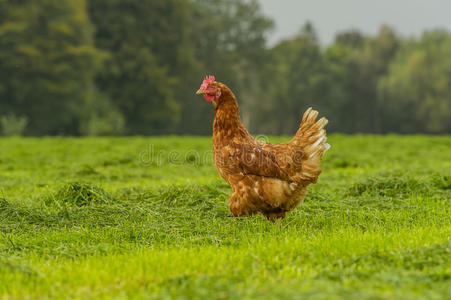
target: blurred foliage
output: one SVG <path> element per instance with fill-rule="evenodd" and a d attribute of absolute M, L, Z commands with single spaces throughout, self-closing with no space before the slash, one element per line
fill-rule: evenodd
<path fill-rule="evenodd" d="M 355 30 L 337 33 L 335 43 L 325 47 L 320 45 L 313 24 L 306 23 L 296 35 L 269 48 L 265 39 L 273 27 L 273 21 L 264 16 L 256 0 L 11 0 L 0 2 L 0 110 L 2 115 L 24 115 L 30 122 L 23 133 L 30 135 L 51 135 L 186 134 L 211 134 L 212 106 L 194 93 L 205 75 L 213 74 L 232 89 L 238 98 L 243 122 L 254 134 L 293 134 L 299 124 L 302 113 L 309 106 L 315 107 L 331 121 L 327 129 L 334 132 L 361 133 L 451 133 L 451 34 L 442 30 L 427 31 L 419 38 L 402 39 L 391 27 L 382 26 L 376 36 L 367 36 Z"/>
<path fill-rule="evenodd" d="M 23 116 L 19 117 L 15 115 L 12 114 L 0 117 L 0 133 L 4 135 L 5 136 L 18 136 L 22 135 L 28 123 L 28 119 L 27 118 Z"/>
<path fill-rule="evenodd" d="M 174 93 L 177 78 L 169 71 L 174 63 L 174 68 L 179 67 L 178 63 L 180 59 L 186 20 L 184 8 L 177 5 L 187 1 L 147 0 L 140 1 L 108 0 L 90 0 L 89 5 L 89 14 L 97 29 L 96 34 L 96 46 L 110 53 L 110 56 L 99 73 L 96 81 L 100 89 L 108 94 L 123 114 L 127 125 L 127 133 L 148 134 L 165 133 L 169 130 L 173 129 L 179 118 L 179 105 L 175 100 Z"/>
<path fill-rule="evenodd" d="M 196 69 L 187 72 L 184 81 L 187 87 L 183 90 L 178 84 L 179 90 L 184 93 L 179 96 L 182 105 L 181 124 L 178 133 L 203 134 L 211 134 L 213 114 L 211 105 L 193 93 L 198 88 L 204 76 L 208 74 L 214 74 L 218 80 L 227 84 L 233 91 L 238 98 L 243 120 L 247 126 L 251 125 L 250 118 L 254 116 L 254 108 L 259 102 L 259 75 L 264 61 L 268 58 L 265 35 L 273 27 L 273 22 L 262 14 L 257 1 L 233 0 L 193 0 L 193 5 L 190 42 L 192 42 L 194 47 L 193 52 L 196 63 Z"/>
<path fill-rule="evenodd" d="M 420 40 L 410 40 L 405 43 L 390 67 L 390 72 L 380 81 L 380 93 L 382 105 L 391 107 L 387 114 L 385 131 L 399 131 L 404 133 L 415 132 L 438 133 L 450 132 L 451 128 L 451 35 L 443 31 L 424 32 Z"/>
<path fill-rule="evenodd" d="M 42 0 L 24 1 L 15 0 L 0 3 L 0 111 L 20 115 L 24 115 L 31 121 L 25 132 L 32 135 L 53 134 L 77 134 L 85 112 L 86 104 L 91 98 L 95 89 L 92 81 L 104 55 L 93 46 L 93 29 L 87 15 L 85 1 L 75 0 Z"/>
<path fill-rule="evenodd" d="M 277 45 L 271 50 L 269 59 L 261 76 L 263 84 L 260 90 L 263 110 L 255 109 L 257 118 L 259 116 L 258 112 L 261 111 L 261 115 L 257 122 L 264 124 L 260 128 L 257 124 L 253 124 L 253 130 L 264 130 L 265 132 L 283 134 L 291 134 L 297 130 L 303 110 L 308 106 L 314 105 L 321 92 L 324 79 L 322 75 L 324 65 L 322 59 L 321 50 L 315 33 L 312 25 L 308 23 L 304 26 L 299 34 L 292 39 L 283 41 Z"/>
<path fill-rule="evenodd" d="M 108 97 L 98 92 L 95 94 L 95 101 L 89 102 L 88 107 L 90 112 L 83 121 L 80 128 L 81 135 L 96 136 L 105 136 L 120 135 L 124 133 L 125 129 L 125 122 L 124 117 L 120 110 L 112 104 Z"/>

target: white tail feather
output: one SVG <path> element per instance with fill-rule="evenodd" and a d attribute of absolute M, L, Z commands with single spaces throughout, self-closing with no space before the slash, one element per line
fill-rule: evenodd
<path fill-rule="evenodd" d="M 295 145 L 301 146 L 305 159 L 302 169 L 298 175 L 303 180 L 314 182 L 316 182 L 318 176 L 321 172 L 319 166 L 321 158 L 330 147 L 329 143 L 326 143 L 327 139 L 326 133 L 324 129 L 328 122 L 324 117 L 316 121 L 318 114 L 319 113 L 311 108 L 309 108 L 304 114 L 299 128 L 295 136 L 292 141 Z"/>

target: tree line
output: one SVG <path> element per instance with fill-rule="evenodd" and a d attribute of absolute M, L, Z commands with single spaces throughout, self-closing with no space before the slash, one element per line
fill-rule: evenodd
<path fill-rule="evenodd" d="M 303 112 L 309 105 L 317 109 L 330 120 L 328 131 L 348 133 L 425 133 L 442 134 L 451 133 L 451 34 L 444 30 L 427 30 L 418 38 L 404 38 L 386 25 L 373 37 L 354 30 L 339 32 L 331 45 L 322 47 L 312 24 L 306 23 L 295 36 L 268 47 L 266 38 L 274 26 L 274 22 L 263 14 L 257 1 L 248 0 L 0 0 L 0 127 L 5 135 L 22 133 L 28 135 L 107 135 L 210 134 L 213 115 L 211 105 L 194 94 L 204 76 L 211 74 L 229 86 L 238 97 L 242 119 L 253 134 L 294 134 Z"/>

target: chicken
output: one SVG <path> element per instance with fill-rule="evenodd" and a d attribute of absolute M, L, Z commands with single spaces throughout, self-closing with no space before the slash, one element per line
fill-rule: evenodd
<path fill-rule="evenodd" d="M 214 163 L 221 177 L 229 183 L 233 191 L 228 202 L 231 213 L 235 216 L 245 216 L 260 213 L 270 220 L 279 223 L 285 216 L 286 212 L 293 210 L 306 197 L 308 185 L 315 182 L 322 171 L 319 167 L 322 156 L 331 147 L 326 142 L 326 133 L 324 128 L 328 121 L 324 117 L 317 121 L 318 112 L 309 108 L 304 114 L 300 126 L 295 135 L 289 142 L 278 144 L 272 144 L 259 141 L 249 134 L 240 120 L 237 102 L 233 93 L 225 84 L 215 81 L 214 75 L 205 78 L 197 94 L 203 94 L 206 100 L 213 103 L 214 109 L 213 138 L 212 142 Z"/>

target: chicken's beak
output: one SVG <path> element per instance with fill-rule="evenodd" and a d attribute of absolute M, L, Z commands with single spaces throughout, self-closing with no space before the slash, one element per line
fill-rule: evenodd
<path fill-rule="evenodd" d="M 206 93 L 205 92 L 203 89 L 199 89 L 196 93 L 198 95 Z"/>

